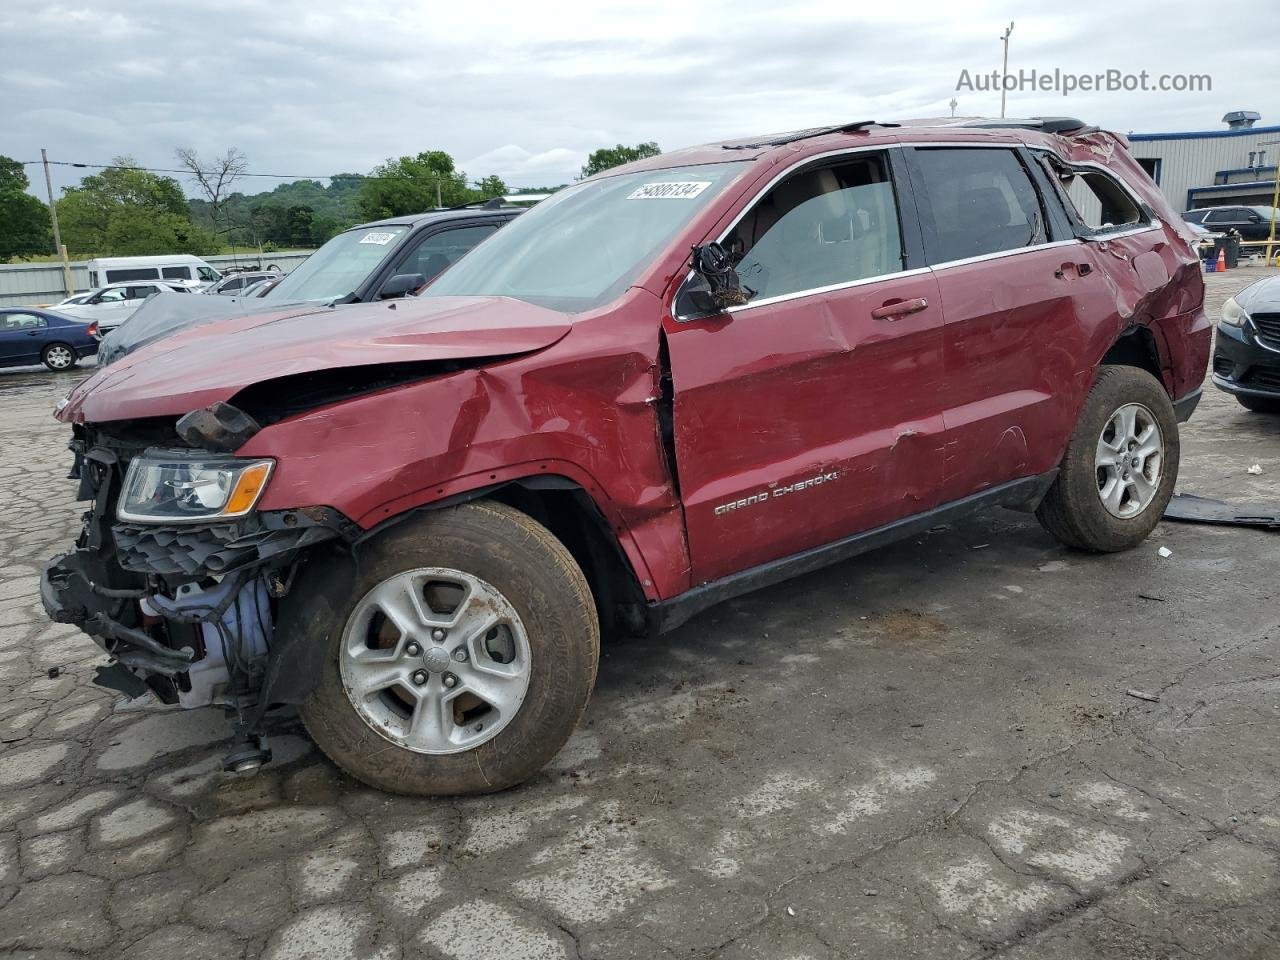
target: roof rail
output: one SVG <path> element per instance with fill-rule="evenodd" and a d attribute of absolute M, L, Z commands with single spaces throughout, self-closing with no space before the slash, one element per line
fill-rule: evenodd
<path fill-rule="evenodd" d="M 890 127 L 901 126 L 896 123 L 867 120 L 831 126 L 811 128 L 768 136 L 763 139 L 729 144 L 722 144 L 722 148 L 731 150 L 756 149 L 768 146 L 779 146 L 815 137 L 836 133 L 851 133 L 871 126 Z"/>
<path fill-rule="evenodd" d="M 959 122 L 955 126 L 989 129 L 1029 129 L 1052 134 L 1097 129 L 1076 118 L 1061 116 L 1048 117 L 1016 118 L 973 118 Z"/>
<path fill-rule="evenodd" d="M 501 209 L 505 198 L 501 196 L 481 200 L 473 201 L 449 207 L 443 209 L 448 210 L 479 209 Z"/>

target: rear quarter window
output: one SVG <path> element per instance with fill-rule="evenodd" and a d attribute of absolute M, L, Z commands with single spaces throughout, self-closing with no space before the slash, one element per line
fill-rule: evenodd
<path fill-rule="evenodd" d="M 1071 206 L 1080 222 L 1090 231 L 1098 233 L 1135 228 L 1147 224 L 1147 218 L 1138 205 L 1116 179 L 1105 173 L 1087 168 L 1070 168 L 1066 175 L 1060 178 Z"/>

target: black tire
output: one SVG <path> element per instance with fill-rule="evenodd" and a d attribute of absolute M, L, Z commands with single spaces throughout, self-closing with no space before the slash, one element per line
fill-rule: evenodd
<path fill-rule="evenodd" d="M 1237 395 L 1236 399 L 1241 405 L 1252 412 L 1265 413 L 1280 413 L 1280 398 L 1248 396 L 1244 395 Z"/>
<path fill-rule="evenodd" d="M 41 362 L 52 371 L 66 371 L 76 367 L 78 360 L 76 352 L 71 346 L 58 342 L 46 344 L 41 353 Z M 64 362 L 57 358 L 68 357 L 70 359 Z"/>
<path fill-rule="evenodd" d="M 362 549 L 352 593 L 335 605 L 332 621 L 309 627 L 318 633 L 308 641 L 328 644 L 320 684 L 299 711 L 317 745 L 339 766 L 370 786 L 397 793 L 421 796 L 489 793 L 513 786 L 533 775 L 558 752 L 577 725 L 595 683 L 600 641 L 596 611 L 586 579 L 567 549 L 545 528 L 518 510 L 492 501 L 479 501 L 427 513 L 393 527 Z M 395 743 L 370 726 L 357 712 L 344 688 L 339 664 L 340 646 L 347 621 L 359 602 L 374 586 L 399 573 L 423 567 L 446 567 L 465 572 L 495 587 L 517 611 L 528 635 L 530 675 L 525 697 L 517 712 L 494 737 L 463 753 L 423 754 Z M 302 581 L 294 589 L 307 589 Z"/>
<path fill-rule="evenodd" d="M 1035 514 L 1045 530 L 1068 546 L 1096 552 L 1116 552 L 1137 546 L 1151 533 L 1166 509 L 1176 483 L 1180 451 L 1178 426 L 1172 404 L 1162 385 L 1152 375 L 1136 367 L 1107 365 L 1100 368 L 1060 465 L 1059 474 Z M 1110 420 L 1122 406 L 1133 403 L 1142 404 L 1154 416 L 1162 435 L 1164 447 L 1160 477 L 1154 497 L 1140 513 L 1128 518 L 1112 515 L 1099 496 L 1098 471 L 1095 460 L 1099 439 Z"/>

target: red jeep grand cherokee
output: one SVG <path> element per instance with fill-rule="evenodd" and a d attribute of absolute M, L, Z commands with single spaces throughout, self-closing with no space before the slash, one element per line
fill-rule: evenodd
<path fill-rule="evenodd" d="M 1198 400 L 1210 343 L 1199 264 L 1175 214 L 1117 136 L 1064 119 L 860 124 L 689 148 L 612 170 L 555 194 L 469 253 L 418 299 L 340 307 L 301 307 L 209 324 L 152 344 L 78 385 L 58 414 L 73 427 L 80 498 L 92 502 L 75 549 L 48 565 L 41 594 L 53 619 L 80 624 L 111 655 L 97 682 L 190 707 L 223 705 L 239 729 L 227 765 L 249 770 L 270 757 L 260 733 L 267 710 L 296 703 L 313 738 L 341 767 L 374 786 L 415 795 L 493 791 L 525 780 L 557 752 L 578 722 L 595 680 L 601 630 L 666 631 L 715 602 L 849 556 L 990 504 L 1032 510 L 1057 538 L 1083 550 L 1118 551 L 1142 542 L 1161 516 L 1177 478 L 1179 427 Z"/>

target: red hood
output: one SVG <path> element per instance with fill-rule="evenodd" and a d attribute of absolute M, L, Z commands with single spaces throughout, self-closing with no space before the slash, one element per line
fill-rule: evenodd
<path fill-rule="evenodd" d="M 485 358 L 527 353 L 552 345 L 565 336 L 572 326 L 565 315 L 520 301 L 496 297 L 440 297 L 300 310 L 297 305 L 277 312 L 238 317 L 182 331 L 150 345 L 95 373 L 74 389 L 57 417 L 66 422 L 98 422 L 159 416 L 177 416 L 219 400 L 227 401 L 245 387 L 260 381 L 295 374 L 392 362 Z"/>

